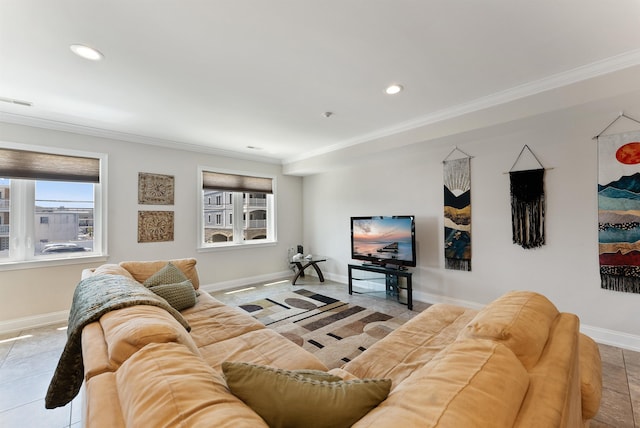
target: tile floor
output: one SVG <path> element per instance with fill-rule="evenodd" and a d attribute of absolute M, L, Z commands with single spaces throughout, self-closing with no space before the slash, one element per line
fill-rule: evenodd
<path fill-rule="evenodd" d="M 50 410 L 44 409 L 44 399 L 48 385 L 66 339 L 65 325 L 54 325 L 41 328 L 23 331 L 14 334 L 0 335 L 0 427 L 5 428 L 57 428 L 80 427 L 81 395 L 66 407 Z M 640 428 L 640 353 L 600 344 L 600 350 L 603 362 L 603 397 L 600 411 L 591 424 L 591 428 Z M 406 307 L 393 302 L 362 295 L 349 296 L 344 285 L 328 282 L 321 284 L 311 277 L 297 283 L 296 288 L 305 287 L 342 300 L 364 305 L 392 315 L 410 318 L 429 305 L 414 302 L 414 312 L 407 311 Z M 293 287 L 286 283 L 268 287 L 258 286 L 249 292 L 231 294 L 213 293 L 216 297 L 230 304 L 246 302 L 274 292 L 274 288 Z"/>

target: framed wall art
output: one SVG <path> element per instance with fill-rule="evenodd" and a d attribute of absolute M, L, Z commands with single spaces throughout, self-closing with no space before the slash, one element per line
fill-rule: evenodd
<path fill-rule="evenodd" d="M 145 205 L 174 205 L 174 177 L 175 176 L 140 172 L 138 175 L 138 203 Z"/>
<path fill-rule="evenodd" d="M 157 242 L 174 241 L 174 211 L 138 211 L 138 243 L 153 242 Z"/>

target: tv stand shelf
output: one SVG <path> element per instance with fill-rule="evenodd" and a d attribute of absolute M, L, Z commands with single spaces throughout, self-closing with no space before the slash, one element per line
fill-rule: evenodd
<path fill-rule="evenodd" d="M 413 310 L 412 293 L 412 273 L 405 269 L 389 268 L 381 266 L 366 264 L 362 265 L 348 264 L 348 291 L 351 296 L 354 292 L 353 287 L 353 281 L 364 280 L 373 282 L 383 280 L 385 285 L 385 296 L 388 298 L 394 298 L 399 302 L 407 305 L 409 310 Z M 353 270 L 358 271 L 372 272 L 385 275 L 384 277 L 372 278 L 353 278 Z M 401 291 L 406 291 L 406 303 L 402 301 L 401 295 Z M 405 278 L 406 286 L 400 286 L 399 278 Z M 368 292 L 355 291 L 356 293 L 363 294 Z"/>

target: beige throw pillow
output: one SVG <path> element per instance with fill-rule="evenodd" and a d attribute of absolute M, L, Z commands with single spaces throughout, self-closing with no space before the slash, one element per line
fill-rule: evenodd
<path fill-rule="evenodd" d="M 317 380 L 325 378 L 317 373 L 313 377 L 297 371 L 289 371 L 245 363 L 223 362 L 222 369 L 231 392 L 261 416 L 271 428 L 301 426 L 306 428 L 321 427 L 347 427 L 352 425 L 380 403 L 386 399 L 391 387 L 391 381 L 387 379 L 371 379 L 344 381 L 331 379 L 337 377 L 329 374 L 327 380 Z"/>

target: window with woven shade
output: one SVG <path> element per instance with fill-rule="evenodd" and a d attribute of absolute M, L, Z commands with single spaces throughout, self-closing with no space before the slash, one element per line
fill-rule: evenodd
<path fill-rule="evenodd" d="M 275 242 L 274 194 L 275 181 L 273 177 L 263 176 L 201 168 L 199 172 L 201 178 L 202 188 L 200 224 L 200 237 L 199 248 L 221 247 Z"/>
<path fill-rule="evenodd" d="M 69 259 L 101 255 L 105 253 L 102 222 L 104 206 L 104 184 L 101 179 L 101 172 L 106 163 L 106 155 L 65 150 L 55 151 L 48 148 L 35 148 L 19 145 L 0 147 L 0 265 L 24 262 Z"/>

